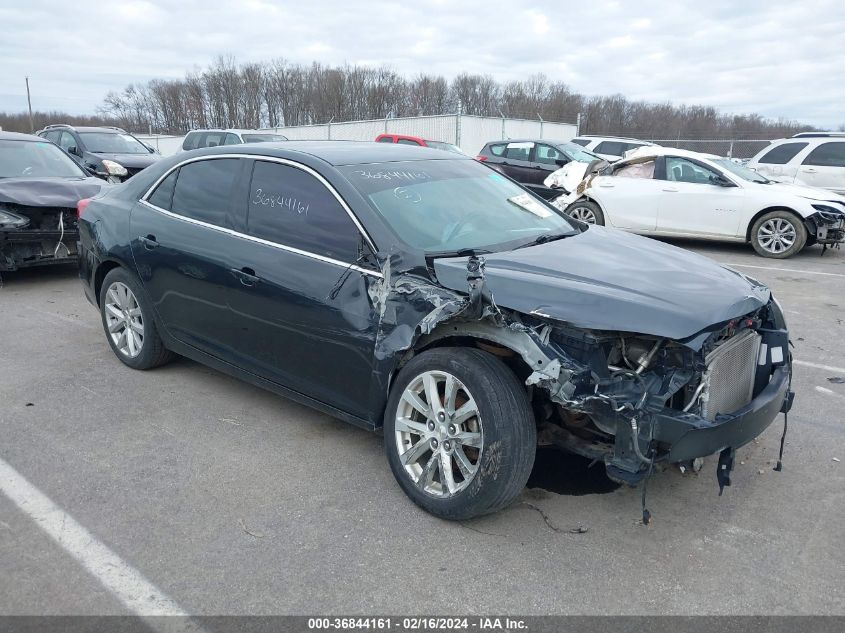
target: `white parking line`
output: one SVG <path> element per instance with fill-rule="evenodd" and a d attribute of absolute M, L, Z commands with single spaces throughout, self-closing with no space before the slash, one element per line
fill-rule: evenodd
<path fill-rule="evenodd" d="M 845 374 L 845 368 L 843 368 L 827 365 L 814 363 L 806 361 L 798 360 L 793 360 L 793 364 L 798 365 L 805 366 L 813 368 L 830 372 Z"/>
<path fill-rule="evenodd" d="M 796 269 L 781 268 L 764 266 L 751 265 L 745 264 L 732 263 L 728 266 L 737 267 L 743 267 L 755 269 L 769 270 L 794 273 L 805 274 L 829 276 L 840 277 L 845 277 L 845 274 L 839 273 L 834 273 L 815 271 L 808 271 Z"/>
<path fill-rule="evenodd" d="M 142 616 L 187 616 L 186 612 L 176 603 L 144 578 L 142 574 L 109 549 L 71 516 L 55 504 L 6 462 L 0 458 L 0 491 L 90 573 L 128 609 L 133 613 Z M 197 627 L 189 626 L 189 630 L 201 630 Z M 149 621 L 150 626 L 154 626 L 155 621 Z"/>
<path fill-rule="evenodd" d="M 845 399 L 845 396 L 844 396 L 824 387 L 817 386 L 813 389 L 818 392 L 835 397 L 836 398 Z"/>

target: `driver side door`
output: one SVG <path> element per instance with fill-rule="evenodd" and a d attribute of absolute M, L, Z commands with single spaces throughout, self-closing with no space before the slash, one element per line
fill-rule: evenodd
<path fill-rule="evenodd" d="M 662 194 L 658 211 L 657 232 L 665 234 L 711 237 L 739 237 L 739 226 L 745 200 L 744 190 L 730 179 L 706 165 L 690 159 L 674 156 L 665 156 L 660 159 L 664 165 L 659 165 L 656 173 L 660 178 Z M 734 186 L 722 186 L 713 182 L 717 178 L 724 178 Z"/>

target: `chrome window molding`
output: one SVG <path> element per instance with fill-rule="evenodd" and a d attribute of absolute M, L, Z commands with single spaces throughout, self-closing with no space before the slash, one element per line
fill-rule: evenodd
<path fill-rule="evenodd" d="M 161 182 L 165 179 L 174 171 L 186 164 L 199 161 L 231 158 L 256 160 L 287 165 L 302 170 L 316 178 L 334 197 L 345 211 L 367 243 L 375 255 L 377 251 L 376 246 L 365 229 L 346 202 L 329 182 L 317 171 L 305 165 L 289 159 L 252 154 L 228 153 L 227 154 L 209 155 L 189 158 L 179 162 L 158 178 L 143 195 L 139 201 L 146 203 L 148 199 Z M 284 247 L 290 250 L 303 254 L 316 255 L 292 247 Z M 255 238 L 269 245 L 278 246 L 282 245 Z M 160 211 L 167 211 L 149 203 L 148 205 Z M 253 238 L 247 235 L 234 232 L 239 236 Z M 199 223 L 214 228 L 220 228 L 204 223 Z M 166 213 L 179 217 L 183 217 L 171 212 Z"/>
<path fill-rule="evenodd" d="M 345 268 L 351 269 L 383 280 L 383 273 L 364 268 L 360 266 L 318 254 L 277 243 L 205 222 L 184 216 L 161 208 L 142 198 L 138 203 L 169 217 L 236 237 L 242 239 L 313 259 Z"/>

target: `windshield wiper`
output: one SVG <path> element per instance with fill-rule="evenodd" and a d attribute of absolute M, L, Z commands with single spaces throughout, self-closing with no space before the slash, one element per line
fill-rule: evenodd
<path fill-rule="evenodd" d="M 569 237 L 574 233 L 543 233 L 531 241 L 516 247 L 518 249 L 550 242 Z"/>

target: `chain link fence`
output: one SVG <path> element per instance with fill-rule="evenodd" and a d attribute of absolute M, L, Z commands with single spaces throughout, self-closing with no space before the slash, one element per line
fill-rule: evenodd
<path fill-rule="evenodd" d="M 644 139 L 665 147 L 669 147 L 739 159 L 749 159 L 769 145 L 772 141 L 761 139 Z"/>

